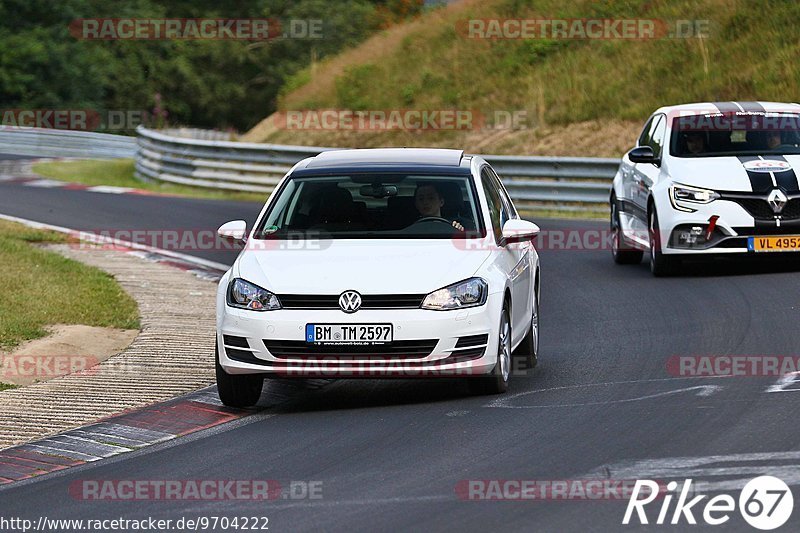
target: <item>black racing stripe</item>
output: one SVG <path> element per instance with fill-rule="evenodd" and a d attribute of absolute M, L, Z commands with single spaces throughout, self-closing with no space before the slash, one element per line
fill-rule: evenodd
<path fill-rule="evenodd" d="M 774 173 L 776 184 L 786 192 L 788 193 L 792 193 L 800 191 L 800 187 L 797 176 L 794 170 L 791 167 L 788 171 L 776 172 Z M 770 155 L 769 159 L 787 162 L 786 158 L 781 155 Z"/>
<path fill-rule="evenodd" d="M 727 114 L 731 114 L 737 112 L 741 110 L 734 102 L 713 102 L 712 104 L 717 108 L 720 113 Z"/>
<path fill-rule="evenodd" d="M 751 188 L 753 192 L 769 192 L 773 187 L 772 180 L 769 173 L 753 172 L 745 169 L 751 184 Z M 755 160 L 759 160 L 759 157 L 755 156 L 736 156 L 742 164 Z"/>
<path fill-rule="evenodd" d="M 745 112 L 762 112 L 762 113 L 766 111 L 764 107 L 760 103 L 756 102 L 736 102 L 741 106 Z"/>

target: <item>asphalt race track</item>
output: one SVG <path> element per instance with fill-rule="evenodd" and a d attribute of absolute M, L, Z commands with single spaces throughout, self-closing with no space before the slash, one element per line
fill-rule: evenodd
<path fill-rule="evenodd" d="M 778 377 L 676 377 L 666 369 L 671 356 L 742 355 L 796 355 L 800 340 L 800 275 L 789 262 L 699 263 L 681 277 L 653 279 L 645 262 L 638 266 L 615 266 L 607 249 L 553 249 L 539 248 L 543 270 L 541 362 L 533 375 L 514 376 L 508 395 L 491 397 L 471 397 L 462 382 L 438 380 L 340 380 L 239 421 L 160 445 L 0 489 L 0 507 L 4 516 L 64 518 L 170 518 L 212 516 L 268 516 L 270 530 L 413 530 L 608 531 L 648 529 L 652 526 L 621 526 L 627 500 L 467 501 L 457 489 L 472 480 L 678 480 L 691 478 L 711 490 L 739 495 L 726 484 L 769 472 L 794 486 L 795 497 L 800 496 L 800 432 L 797 425 L 800 396 L 777 384 Z M 214 229 L 228 219 L 243 218 L 251 225 L 261 206 L 245 203 L 146 196 L 103 194 L 0 183 L 0 213 L 78 229 Z M 266 501 L 83 501 L 69 496 L 71 483 L 84 480 L 267 480 L 321 482 L 321 498 Z M 544 230 L 602 230 L 601 222 L 536 220 Z M 230 264 L 231 252 L 198 251 L 198 256 Z M 753 530 L 735 511 L 723 529 Z M 647 506 L 652 523 L 662 503 Z M 797 509 L 785 528 L 797 528 Z M 693 509 L 701 524 L 703 501 Z M 675 529 L 690 528 L 684 519 Z"/>

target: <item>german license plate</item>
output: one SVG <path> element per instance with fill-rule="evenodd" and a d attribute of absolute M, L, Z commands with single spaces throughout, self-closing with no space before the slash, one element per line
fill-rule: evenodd
<path fill-rule="evenodd" d="M 391 324 L 307 324 L 305 337 L 307 343 L 341 344 L 381 344 L 393 342 L 393 328 Z"/>
<path fill-rule="evenodd" d="M 800 236 L 775 236 L 763 237 L 757 236 L 748 238 L 748 250 L 756 252 L 775 252 L 800 251 Z"/>

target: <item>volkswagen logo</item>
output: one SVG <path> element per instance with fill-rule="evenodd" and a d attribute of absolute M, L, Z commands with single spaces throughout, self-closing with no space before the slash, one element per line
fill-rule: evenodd
<path fill-rule="evenodd" d="M 361 296 L 358 292 L 350 290 L 342 293 L 339 297 L 338 303 L 342 310 L 347 313 L 352 313 L 357 311 L 361 306 L 362 301 Z"/>
<path fill-rule="evenodd" d="M 788 201 L 788 199 L 784 193 L 781 190 L 775 189 L 768 195 L 767 200 L 774 213 L 780 213 Z"/>

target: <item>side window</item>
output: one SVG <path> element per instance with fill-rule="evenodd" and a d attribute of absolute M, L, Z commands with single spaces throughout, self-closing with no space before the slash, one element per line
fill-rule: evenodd
<path fill-rule="evenodd" d="M 658 121 L 653 130 L 649 145 L 651 146 L 656 157 L 660 157 L 663 151 L 664 137 L 666 126 L 666 121 L 663 116 L 659 116 Z"/>
<path fill-rule="evenodd" d="M 507 216 L 506 220 L 515 218 L 519 218 L 515 207 L 509 195 L 496 172 L 489 166 L 492 178 L 492 180 L 498 190 L 506 210 Z"/>
<path fill-rule="evenodd" d="M 484 167 L 481 172 L 481 180 L 483 189 L 487 200 L 492 227 L 497 242 L 500 242 L 502 238 L 502 215 L 503 207 L 501 198 L 496 188 L 493 184 L 491 175 L 487 167 Z"/>
<path fill-rule="evenodd" d="M 651 133 L 652 128 L 655 124 L 656 116 L 650 118 L 644 127 L 638 139 L 637 146 L 646 146 L 650 145 Z"/>

